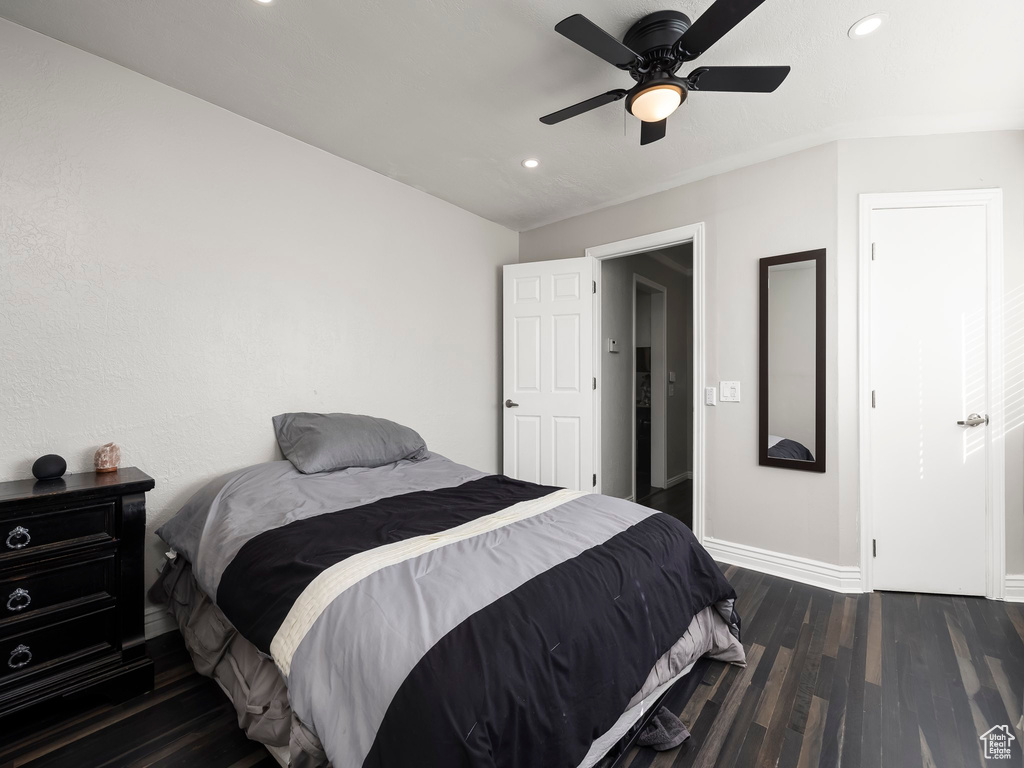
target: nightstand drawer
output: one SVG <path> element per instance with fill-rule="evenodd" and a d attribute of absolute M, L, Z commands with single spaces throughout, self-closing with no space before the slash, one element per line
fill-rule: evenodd
<path fill-rule="evenodd" d="M 70 561 L 66 559 L 35 569 L 20 569 L 17 574 L 0 574 L 0 633 L 7 619 L 32 615 L 41 610 L 58 608 L 80 601 L 112 597 L 114 593 L 115 553 L 109 552 L 86 560 Z"/>
<path fill-rule="evenodd" d="M 15 683 L 28 676 L 54 669 L 62 663 L 87 655 L 113 650 L 117 626 L 117 608 L 111 607 L 106 609 L 34 629 L 0 639 L 0 687 Z"/>
<path fill-rule="evenodd" d="M 26 515 L 7 517 L 0 523 L 0 562 L 7 558 L 45 548 L 51 549 L 61 545 L 84 541 L 94 541 L 113 538 L 115 503 L 100 503 L 73 509 L 57 510 Z"/>

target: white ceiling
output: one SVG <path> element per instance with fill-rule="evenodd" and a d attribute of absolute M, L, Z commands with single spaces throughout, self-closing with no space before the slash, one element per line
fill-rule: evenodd
<path fill-rule="evenodd" d="M 638 123 L 625 119 L 621 101 L 553 127 L 538 123 L 539 116 L 610 89 L 631 85 L 630 78 L 552 31 L 561 18 L 580 11 L 619 38 L 640 15 L 674 7 L 696 18 L 709 0 L 274 0 L 269 6 L 241 0 L 0 0 L 0 16 L 108 59 L 519 231 L 839 137 L 1024 127 L 1024 1 L 1015 0 L 769 0 L 695 64 L 790 64 L 793 73 L 774 95 L 697 93 L 670 119 L 667 139 L 646 147 L 638 146 Z M 890 20 L 875 36 L 854 42 L 845 35 L 852 22 L 878 9 L 890 12 Z M 529 172 L 519 164 L 527 156 L 541 159 L 541 167 Z"/>

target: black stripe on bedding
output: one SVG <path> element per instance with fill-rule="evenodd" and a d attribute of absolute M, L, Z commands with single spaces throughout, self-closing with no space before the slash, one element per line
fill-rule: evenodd
<path fill-rule="evenodd" d="M 362 768 L 525 768 L 575 768 L 594 741 L 614 724 L 658 660 L 685 632 L 694 616 L 709 605 L 736 595 L 717 566 L 682 523 L 658 512 L 605 542 L 544 572 L 466 619 L 435 645 L 416 665 L 390 704 Z"/>
<path fill-rule="evenodd" d="M 374 548 L 419 536 L 437 533 L 494 513 L 520 502 L 540 498 L 559 489 L 518 481 L 499 474 L 468 482 L 456 487 L 409 493 L 383 499 L 361 506 L 297 521 L 259 534 L 245 543 L 223 573 L 217 592 L 217 603 L 240 634 L 268 654 L 271 642 L 298 596 L 324 570 L 349 557 Z"/>

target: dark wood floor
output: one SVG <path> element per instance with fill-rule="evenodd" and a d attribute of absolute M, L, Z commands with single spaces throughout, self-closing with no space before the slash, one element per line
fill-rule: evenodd
<path fill-rule="evenodd" d="M 149 766 L 159 768 L 280 768 L 263 746 L 247 739 L 236 723 L 235 713 L 217 684 L 197 674 L 178 632 L 154 638 L 147 644 L 156 667 L 156 690 L 114 707 L 98 699 L 82 699 L 59 706 L 39 708 L 0 722 L 0 768 L 27 766 L 34 768 L 120 768 Z"/>
<path fill-rule="evenodd" d="M 746 669 L 713 663 L 696 693 L 686 702 L 668 702 L 690 729 L 693 737 L 677 751 L 658 753 L 648 749 L 635 750 L 624 763 L 629 768 L 687 768 L 691 766 L 821 766 L 915 768 L 962 768 L 1000 764 L 1020 766 L 1024 733 L 1016 727 L 1012 760 L 986 761 L 979 736 L 995 725 L 1018 726 L 1024 689 L 1024 605 L 972 598 L 894 593 L 846 596 L 729 566 L 724 570 L 737 591 L 748 663 Z"/>
<path fill-rule="evenodd" d="M 713 662 L 689 701 L 669 700 L 694 735 L 680 750 L 658 753 L 641 748 L 626 757 L 628 768 L 688 768 L 692 766 L 820 766 L 916 768 L 963 768 L 996 764 L 1021 765 L 1021 732 L 1017 730 L 1012 761 L 983 761 L 979 735 L 994 725 L 1017 725 L 1024 688 L 1024 605 L 965 598 L 887 593 L 845 596 L 729 566 L 725 571 L 737 590 L 749 665 L 744 669 Z M 96 702 L 76 702 L 71 709 L 52 708 L 0 723 L 0 767 L 196 766 L 204 768 L 273 768 L 275 761 L 236 727 L 233 712 L 216 684 L 196 674 L 176 632 L 150 642 L 157 668 L 157 690 L 115 707 Z"/>
<path fill-rule="evenodd" d="M 692 504 L 692 481 L 686 480 L 667 489 L 647 488 L 645 495 L 639 498 L 638 503 L 665 513 L 677 518 L 691 528 L 693 523 Z"/>

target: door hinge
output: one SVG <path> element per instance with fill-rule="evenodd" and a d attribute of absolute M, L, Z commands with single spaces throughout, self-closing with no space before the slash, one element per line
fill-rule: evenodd
<path fill-rule="evenodd" d="M 592 389 L 595 390 L 597 389 L 597 381 L 596 377 L 593 377 L 592 384 Z"/>
<path fill-rule="evenodd" d="M 597 480 L 597 476 L 595 472 L 592 477 L 592 486 L 596 488 Z"/>
<path fill-rule="evenodd" d="M 876 408 L 876 391 L 872 389 L 871 396 L 871 406 L 872 408 Z"/>
<path fill-rule="evenodd" d="M 593 291 L 592 289 L 593 294 L 596 294 L 596 281 L 592 281 Z"/>
<path fill-rule="evenodd" d="M 877 557 L 877 543 L 876 539 L 872 539 L 872 555 L 873 557 Z"/>
<path fill-rule="evenodd" d="M 876 260 L 877 248 L 877 244 L 873 242 L 871 245 L 871 260 L 874 261 Z"/>

